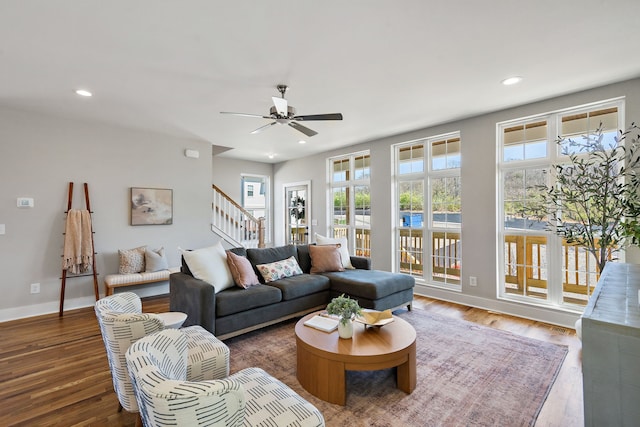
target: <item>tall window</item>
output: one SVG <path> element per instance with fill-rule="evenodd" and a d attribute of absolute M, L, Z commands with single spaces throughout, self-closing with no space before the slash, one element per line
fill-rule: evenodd
<path fill-rule="evenodd" d="M 571 308 L 585 305 L 597 282 L 595 262 L 583 248 L 568 244 L 549 229 L 548 218 L 525 217 L 521 214 L 528 204 L 535 204 L 542 196 L 540 186 L 556 185 L 548 173 L 552 165 L 561 164 L 569 158 L 563 154 L 563 148 L 575 153 L 576 147 L 567 145 L 560 146 L 555 142 L 558 135 L 564 138 L 572 138 L 579 143 L 582 135 L 592 134 L 602 123 L 605 133 L 605 145 L 614 146 L 619 123 L 623 123 L 622 110 L 624 105 L 622 99 L 583 106 L 530 118 L 498 123 L 499 159 L 499 203 L 498 210 L 500 217 L 500 278 L 499 295 L 505 299 Z M 560 213 L 563 207 L 557 206 Z"/>
<path fill-rule="evenodd" d="M 396 238 L 396 270 L 412 275 L 430 284 L 460 289 L 461 200 L 460 196 L 461 182 L 460 178 L 461 144 L 459 131 L 450 134 L 394 145 L 396 218 L 395 230 Z"/>
<path fill-rule="evenodd" d="M 371 257 L 370 234 L 371 230 L 370 179 L 370 155 L 368 151 L 329 159 L 329 175 L 330 197 L 333 207 L 330 211 L 330 234 L 336 237 L 347 237 L 350 251 L 358 256 Z"/>

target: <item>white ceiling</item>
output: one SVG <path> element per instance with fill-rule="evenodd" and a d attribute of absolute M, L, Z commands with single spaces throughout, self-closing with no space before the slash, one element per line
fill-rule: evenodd
<path fill-rule="evenodd" d="M 270 162 L 277 162 L 584 89 L 640 76 L 640 0 L 429 0 L 219 1 L 205 0 L 0 0 L 0 106 L 93 120 L 207 141 L 216 146 L 231 147 L 223 156 Z M 309 138 L 287 126 L 275 126 L 252 136 L 249 132 L 269 122 L 264 119 L 220 115 L 221 110 L 267 115 L 279 83 L 291 86 L 286 99 L 301 114 L 343 112 L 344 121 L 304 123 L 320 134 Z M 524 76 L 522 84 L 503 87 L 499 81 L 511 75 Z M 95 93 L 92 98 L 79 98 L 73 91 L 83 87 Z"/>

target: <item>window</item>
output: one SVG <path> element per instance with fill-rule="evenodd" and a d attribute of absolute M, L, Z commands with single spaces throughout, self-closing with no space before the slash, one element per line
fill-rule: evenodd
<path fill-rule="evenodd" d="M 329 215 L 330 219 L 329 223 L 330 233 L 333 237 L 346 237 L 349 243 L 350 252 L 358 256 L 371 257 L 370 235 L 371 231 L 370 178 L 370 155 L 368 151 L 329 159 L 329 196 L 333 203 Z"/>
<path fill-rule="evenodd" d="M 396 238 L 396 271 L 410 274 L 428 283 L 456 289 L 460 288 L 461 201 L 460 197 L 461 183 L 460 174 L 461 152 L 461 141 L 459 132 L 455 133 L 394 145 L 396 218 L 395 230 Z"/>
<path fill-rule="evenodd" d="M 247 185 L 247 197 L 253 197 L 254 195 L 254 186 L 252 184 L 248 184 L 250 185 Z"/>
<path fill-rule="evenodd" d="M 622 111 L 624 105 L 622 100 L 613 100 L 546 114 L 531 118 L 498 123 L 499 204 L 498 209 L 500 217 L 499 237 L 500 265 L 499 296 L 511 300 L 563 307 L 569 310 L 575 310 L 585 305 L 597 282 L 596 266 L 592 256 L 580 247 L 566 243 L 549 228 L 548 217 L 543 214 L 523 217 L 522 213 L 528 205 L 537 206 L 545 187 L 555 185 L 549 172 L 552 166 L 564 162 L 569 154 L 577 154 L 586 147 L 580 145 L 583 135 L 591 134 L 602 124 L 605 131 L 603 145 L 613 148 L 619 123 L 623 123 Z M 565 138 L 572 138 L 573 144 L 566 140 L 561 144 L 556 143 L 556 135 Z M 562 212 L 562 206 L 558 206 L 558 211 Z"/>

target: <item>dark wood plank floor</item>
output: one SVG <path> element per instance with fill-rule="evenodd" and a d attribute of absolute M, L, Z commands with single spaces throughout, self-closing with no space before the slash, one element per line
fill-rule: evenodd
<path fill-rule="evenodd" d="M 0 323 L 0 426 L 134 426 L 136 417 L 126 412 L 117 413 L 118 401 L 114 392 L 105 352 L 93 308 L 67 311 L 62 319 L 55 314 Z M 580 344 L 573 330 L 417 296 L 414 305 L 423 309 L 549 342 L 567 345 L 570 350 L 559 375 L 538 418 L 536 426 L 583 426 Z M 168 296 L 144 299 L 142 308 L 146 312 L 168 312 Z"/>

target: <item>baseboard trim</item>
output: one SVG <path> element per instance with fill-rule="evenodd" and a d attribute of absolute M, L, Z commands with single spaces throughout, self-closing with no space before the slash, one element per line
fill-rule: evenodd
<path fill-rule="evenodd" d="M 59 312 L 59 301 L 49 301 L 42 303 L 4 309 L 0 309 L 0 322 L 3 322 Z M 161 283 L 156 283 L 137 285 L 126 289 L 126 291 L 133 291 L 142 298 L 167 294 L 169 293 L 169 285 L 167 280 Z M 92 295 L 76 298 L 65 298 L 64 311 L 82 308 L 91 307 L 95 305 L 95 297 Z M 131 289 L 135 287 L 135 291 Z"/>
<path fill-rule="evenodd" d="M 514 303 L 507 301 L 494 299 L 490 299 L 468 295 L 440 288 L 429 287 L 417 283 L 414 289 L 414 294 L 459 304 L 491 311 L 560 326 L 573 329 L 576 321 L 580 316 L 580 314 L 560 311 L 546 308 Z"/>

